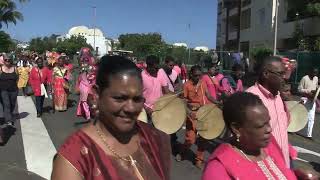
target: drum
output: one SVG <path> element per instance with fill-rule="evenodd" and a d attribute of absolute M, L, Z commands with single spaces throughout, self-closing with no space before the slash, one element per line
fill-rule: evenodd
<path fill-rule="evenodd" d="M 218 137 L 223 133 L 225 128 L 225 124 L 223 119 L 222 110 L 217 107 L 217 106 L 213 104 L 209 104 L 203 106 L 198 110 L 196 115 L 197 121 L 196 129 L 199 134 L 202 138 L 210 140 L 214 139 Z"/>
<path fill-rule="evenodd" d="M 285 101 L 287 108 L 290 115 L 290 123 L 287 130 L 289 132 L 297 132 L 304 128 L 306 126 L 308 119 L 308 112 L 304 105 L 299 102 L 295 101 Z"/>
<path fill-rule="evenodd" d="M 146 112 L 145 109 L 142 109 L 142 110 L 137 119 L 138 120 L 143 122 L 148 123 L 148 117 Z"/>
<path fill-rule="evenodd" d="M 155 104 L 153 110 L 152 117 L 152 121 L 155 127 L 160 130 L 168 134 L 172 134 L 176 132 L 181 128 L 185 121 L 187 113 L 186 106 L 185 102 L 181 99 L 175 94 L 169 94 L 162 96 Z"/>

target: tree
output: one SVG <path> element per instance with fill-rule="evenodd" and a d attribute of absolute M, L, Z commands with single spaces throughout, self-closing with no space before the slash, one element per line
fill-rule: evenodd
<path fill-rule="evenodd" d="M 307 12 L 311 14 L 312 15 L 316 16 L 320 16 L 320 1 L 318 0 L 313 0 L 307 4 L 307 9 L 306 7 Z"/>
<path fill-rule="evenodd" d="M 21 21 L 23 21 L 23 14 L 16 10 L 16 2 L 12 0 L 0 0 L 0 30 L 2 27 L 4 23 L 8 28 L 8 25 L 11 23 L 16 24 L 18 20 Z M 28 1 L 29 0 L 19 0 L 20 3 Z"/>
<path fill-rule="evenodd" d="M 9 34 L 5 33 L 4 31 L 0 31 L 0 52 L 8 52 L 13 50 L 15 45 L 15 44 L 12 40 Z"/>
<path fill-rule="evenodd" d="M 70 56 L 74 55 L 83 47 L 89 47 L 92 51 L 93 47 L 85 41 L 87 39 L 82 36 L 74 36 L 74 35 L 69 38 L 65 39 L 62 41 L 60 41 L 57 43 L 56 50 L 61 53 L 63 52 Z"/>
<path fill-rule="evenodd" d="M 119 48 L 121 49 L 133 51 L 135 56 L 139 58 L 143 58 L 150 54 L 152 54 L 157 55 L 161 57 L 165 52 L 167 50 L 167 46 L 163 40 L 161 34 L 155 33 L 149 33 L 147 34 L 124 34 L 119 36 L 119 43 L 120 41 Z"/>

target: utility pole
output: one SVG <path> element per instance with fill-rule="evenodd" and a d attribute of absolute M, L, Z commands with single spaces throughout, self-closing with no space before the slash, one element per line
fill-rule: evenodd
<path fill-rule="evenodd" d="M 274 57 L 276 55 L 277 47 L 277 35 L 278 31 L 277 33 L 278 29 L 278 7 L 279 5 L 278 0 L 274 0 L 276 1 L 275 14 L 274 30 L 274 46 L 273 53 Z"/>
<path fill-rule="evenodd" d="M 96 49 L 96 44 L 95 46 L 96 42 L 96 31 L 95 33 L 96 29 L 96 6 L 91 7 L 93 8 L 94 12 L 94 18 L 93 23 L 94 21 L 93 25 L 94 35 L 94 48 L 93 46 L 95 54 L 97 54 Z"/>

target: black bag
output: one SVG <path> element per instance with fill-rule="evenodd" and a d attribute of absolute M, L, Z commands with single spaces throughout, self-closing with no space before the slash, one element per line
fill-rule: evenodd
<path fill-rule="evenodd" d="M 27 85 L 26 88 L 26 95 L 30 96 L 34 94 L 32 87 L 29 85 Z"/>

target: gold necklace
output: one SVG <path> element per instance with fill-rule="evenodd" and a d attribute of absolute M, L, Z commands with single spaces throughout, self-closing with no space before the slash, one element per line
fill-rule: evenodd
<path fill-rule="evenodd" d="M 119 155 L 107 142 L 106 139 L 103 134 L 98 128 L 96 125 L 95 128 L 97 132 L 97 133 L 101 139 L 104 144 L 111 153 L 119 159 L 125 161 L 125 162 L 129 162 L 131 165 L 136 166 L 134 165 L 138 162 L 137 161 L 133 159 L 131 155 L 128 155 L 129 158 L 124 157 Z"/>

